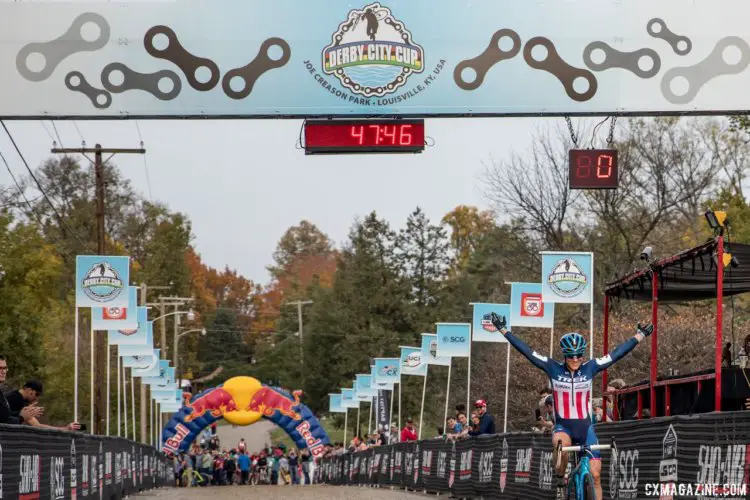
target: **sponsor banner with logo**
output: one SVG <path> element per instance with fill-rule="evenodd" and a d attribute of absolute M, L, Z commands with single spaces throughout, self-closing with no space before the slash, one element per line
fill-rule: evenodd
<path fill-rule="evenodd" d="M 388 434 L 390 433 L 390 424 L 389 419 L 390 415 L 392 391 L 384 390 L 379 390 L 377 394 L 377 403 L 376 407 L 377 411 L 377 422 L 379 431 Z"/>
<path fill-rule="evenodd" d="M 439 356 L 437 354 L 438 344 L 437 335 L 435 334 L 422 333 L 422 358 L 429 365 L 451 366 L 451 356 Z"/>
<path fill-rule="evenodd" d="M 750 83 L 750 39 L 743 20 L 750 17 L 750 5 L 744 0 L 575 0 L 539 3 L 498 0 L 489 2 L 418 0 L 363 1 L 237 0 L 182 0 L 154 2 L 0 2 L 2 27 L 0 111 L 6 117 L 237 117 L 365 116 L 402 114 L 423 116 L 654 113 L 679 114 L 700 111 L 727 114 L 750 110 L 750 96 L 744 91 Z M 85 25 L 93 25 L 93 36 L 80 34 Z M 729 60 L 722 56 L 727 49 L 736 55 Z"/>
<path fill-rule="evenodd" d="M 137 306 L 137 295 L 138 287 L 129 286 L 128 289 L 128 306 L 124 307 L 112 306 L 96 308 L 91 308 L 92 330 L 136 330 L 138 327 Z"/>
<path fill-rule="evenodd" d="M 442 357 L 469 357 L 471 352 L 471 324 L 467 323 L 437 323 L 436 328 L 437 344 L 436 355 Z"/>
<path fill-rule="evenodd" d="M 148 322 L 148 308 L 144 307 L 136 307 L 136 313 L 137 321 L 135 327 L 118 329 L 108 330 L 108 341 L 110 345 L 135 345 L 152 347 L 153 339 L 152 322 Z"/>
<path fill-rule="evenodd" d="M 380 381 L 377 375 L 376 365 L 371 365 L 371 388 L 377 390 L 394 391 L 394 383 L 390 382 L 384 382 Z M 398 358 L 395 358 L 397 365 L 398 363 Z"/>
<path fill-rule="evenodd" d="M 162 404 L 169 403 L 180 403 L 182 400 L 182 391 L 177 389 L 176 383 L 175 383 L 162 388 L 151 387 L 150 395 L 152 399 Z"/>
<path fill-rule="evenodd" d="M 160 369 L 160 350 L 156 349 L 151 351 L 152 362 L 145 368 L 134 368 L 130 370 L 133 377 L 148 378 L 159 377 L 161 372 Z M 137 346 L 119 346 L 118 348 L 119 352 L 123 353 L 123 350 L 135 348 Z"/>
<path fill-rule="evenodd" d="M 725 412 L 601 424 L 595 426 L 600 444 L 614 444 L 611 450 L 602 450 L 602 485 L 605 499 L 653 498 L 670 499 L 675 498 L 726 498 L 736 500 L 750 497 L 750 412 Z M 386 453 L 390 449 L 388 484 L 395 487 L 424 489 L 429 493 L 448 493 L 457 498 L 555 499 L 555 481 L 551 434 L 510 433 L 464 439 L 453 442 L 437 439 L 379 447 L 377 452 Z M 322 459 L 321 463 L 360 464 L 364 455 L 348 453 L 339 457 Z M 375 479 L 360 474 L 356 484 L 374 484 Z M 344 473 L 344 480 L 333 484 L 354 484 Z"/>
<path fill-rule="evenodd" d="M 342 401 L 342 394 L 329 394 L 329 413 L 346 413 L 347 408 L 343 406 Z"/>
<path fill-rule="evenodd" d="M 169 366 L 170 362 L 169 360 L 159 360 L 159 372 L 158 376 L 152 377 L 142 377 L 141 383 L 152 386 L 151 389 L 154 390 L 164 389 L 169 387 L 175 383 L 175 368 Z"/>
<path fill-rule="evenodd" d="M 375 358 L 374 363 L 375 379 L 376 383 L 382 383 L 395 384 L 400 382 L 400 362 L 399 358 Z"/>
<path fill-rule="evenodd" d="M 593 253 L 587 252 L 541 252 L 542 260 L 542 302 L 547 303 L 591 303 L 593 299 L 592 285 L 593 281 Z"/>
<path fill-rule="evenodd" d="M 357 374 L 355 377 L 355 382 L 354 386 L 355 390 L 355 397 L 360 401 L 371 402 L 372 398 L 377 397 L 377 390 L 372 388 L 372 374 Z"/>
<path fill-rule="evenodd" d="M 505 304 L 473 303 L 473 313 L 472 340 L 479 342 L 498 342 L 507 343 L 505 336 L 499 333 L 491 321 L 491 313 L 494 312 L 501 317 L 505 316 L 508 330 L 510 330 L 512 325 L 510 310 L 510 306 Z"/>
<path fill-rule="evenodd" d="M 422 349 L 417 347 L 401 346 L 400 365 L 401 369 L 400 370 L 401 375 L 426 376 L 427 372 L 427 364 L 423 358 Z"/>
<path fill-rule="evenodd" d="M 510 283 L 511 287 L 510 322 L 514 327 L 554 328 L 554 318 L 555 302 L 550 302 L 546 303 L 542 301 L 542 283 L 515 283 Z"/>
<path fill-rule="evenodd" d="M 0 499 L 17 499 L 122 499 L 156 487 L 170 486 L 174 484 L 173 462 L 152 447 L 136 443 L 122 438 L 93 436 L 89 434 L 58 431 L 22 426 L 0 425 Z"/>
<path fill-rule="evenodd" d="M 156 366 L 158 370 L 158 364 L 160 349 L 152 350 L 151 354 L 139 355 L 122 355 L 123 350 L 126 350 L 137 346 L 118 346 L 118 352 L 122 358 L 122 365 L 126 368 L 132 368 L 136 370 L 150 371 Z M 158 372 L 154 375 L 158 377 Z"/>
<path fill-rule="evenodd" d="M 342 400 L 342 405 L 346 408 L 359 408 L 359 400 L 357 400 L 355 396 L 355 392 L 354 388 L 341 388 Z"/>
<path fill-rule="evenodd" d="M 129 306 L 129 298 L 128 294 L 130 258 L 126 256 L 98 256 L 78 255 L 76 259 L 76 307 L 90 307 L 94 308 L 111 307 L 120 307 L 125 308 Z"/>

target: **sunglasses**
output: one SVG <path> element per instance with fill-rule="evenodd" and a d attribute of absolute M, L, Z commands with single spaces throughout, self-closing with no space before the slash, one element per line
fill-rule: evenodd
<path fill-rule="evenodd" d="M 581 354 L 579 355 L 567 355 L 566 354 L 565 359 L 574 359 L 572 360 L 582 359 L 583 357 L 583 355 Z"/>

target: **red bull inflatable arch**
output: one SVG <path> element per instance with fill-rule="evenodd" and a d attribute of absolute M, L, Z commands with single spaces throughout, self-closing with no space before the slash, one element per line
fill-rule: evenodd
<path fill-rule="evenodd" d="M 330 443 L 327 434 L 309 408 L 300 402 L 301 391 L 295 391 L 291 394 L 281 389 L 265 385 L 251 377 L 242 376 L 231 378 L 219 386 L 207 389 L 196 395 L 187 394 L 182 408 L 174 414 L 162 433 L 162 451 L 171 456 L 188 450 L 190 445 L 203 429 L 222 418 L 235 425 L 249 426 L 263 418 L 271 421 L 284 430 L 299 448 L 308 448 L 312 456 L 317 458 L 324 450 L 324 446 Z"/>

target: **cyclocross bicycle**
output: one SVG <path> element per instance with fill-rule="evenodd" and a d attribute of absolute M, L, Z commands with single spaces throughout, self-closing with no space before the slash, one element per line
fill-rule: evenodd
<path fill-rule="evenodd" d="M 614 438 L 611 444 L 602 445 L 602 444 L 587 446 L 583 445 L 565 446 L 558 442 L 557 467 L 559 467 L 562 455 L 562 453 L 568 453 L 569 461 L 572 470 L 569 474 L 566 491 L 566 496 L 567 500 L 603 500 L 596 498 L 593 475 L 591 474 L 589 465 L 590 457 L 590 452 L 596 450 L 608 450 L 612 448 L 614 443 Z M 574 460 L 570 461 L 571 452 Z"/>

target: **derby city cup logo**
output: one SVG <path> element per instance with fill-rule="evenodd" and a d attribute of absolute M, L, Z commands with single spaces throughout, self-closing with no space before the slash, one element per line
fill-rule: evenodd
<path fill-rule="evenodd" d="M 493 324 L 491 320 L 491 313 L 486 313 L 488 314 L 484 314 L 481 320 L 481 325 L 483 330 L 493 333 L 497 332 L 497 330 Z"/>
<path fill-rule="evenodd" d="M 380 97 L 393 92 L 404 85 L 411 74 L 423 72 L 424 66 L 424 49 L 414 42 L 410 33 L 402 22 L 394 18 L 389 8 L 381 6 L 380 3 L 373 3 L 361 9 L 351 10 L 346 20 L 340 24 L 332 39 L 332 43 L 322 51 L 323 72 L 339 79 L 342 85 L 355 93 L 368 97 L 376 96 Z"/>
<path fill-rule="evenodd" d="M 588 278 L 583 272 L 574 259 L 570 258 L 559 260 L 548 276 L 547 280 L 553 292 L 563 297 L 572 297 L 580 294 L 585 288 L 588 282 Z"/>
<path fill-rule="evenodd" d="M 91 267 L 82 280 L 81 287 L 87 297 L 98 302 L 106 302 L 115 299 L 124 289 L 123 281 L 117 272 L 107 261 L 98 263 Z"/>
<path fill-rule="evenodd" d="M 541 293 L 521 293 L 521 316 L 530 317 L 544 317 L 544 306 Z"/>

